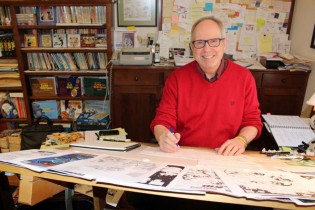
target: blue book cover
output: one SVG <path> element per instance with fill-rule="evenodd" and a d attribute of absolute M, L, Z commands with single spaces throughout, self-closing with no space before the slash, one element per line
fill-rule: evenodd
<path fill-rule="evenodd" d="M 89 123 L 108 124 L 110 121 L 110 116 L 109 118 L 110 108 L 110 104 L 109 100 L 87 100 L 85 101 L 84 102 L 84 109 L 82 113 L 77 117 L 76 121 L 82 123 Z"/>
<path fill-rule="evenodd" d="M 36 101 L 32 102 L 33 117 L 36 118 L 38 118 L 44 115 L 46 116 L 50 119 L 57 119 L 59 118 L 59 114 L 60 106 L 58 101 L 54 100 L 47 100 L 45 101 Z"/>

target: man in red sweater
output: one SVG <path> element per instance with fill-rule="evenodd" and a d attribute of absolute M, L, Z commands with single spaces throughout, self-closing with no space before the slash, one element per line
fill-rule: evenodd
<path fill-rule="evenodd" d="M 255 81 L 249 70 L 223 58 L 227 43 L 225 36 L 224 27 L 220 21 L 212 17 L 205 17 L 196 22 L 192 28 L 190 47 L 196 60 L 174 71 L 168 78 L 164 86 L 162 99 L 159 106 L 156 111 L 156 115 L 151 123 L 150 127 L 156 138 L 162 151 L 169 152 L 175 152 L 181 149 L 179 145 L 188 146 L 206 147 L 216 149 L 219 155 L 238 155 L 244 152 L 248 143 L 260 135 L 262 128 L 259 106 Z"/>
<path fill-rule="evenodd" d="M 196 22 L 193 26 L 190 46 L 196 61 L 192 62 L 173 72 L 168 78 L 164 86 L 162 99 L 156 111 L 156 115 L 150 126 L 157 140 L 162 151 L 169 152 L 175 152 L 181 149 L 179 145 L 214 148 L 222 155 L 238 155 L 244 152 L 248 143 L 260 135 L 262 127 L 256 89 L 255 81 L 249 70 L 223 58 L 224 52 L 227 44 L 222 23 L 213 17 L 205 17 Z M 127 198 L 130 204 L 140 210 L 147 209 L 214 209 L 237 210 L 265 210 L 269 208 L 210 202 L 198 201 L 135 193 L 127 193 Z"/>

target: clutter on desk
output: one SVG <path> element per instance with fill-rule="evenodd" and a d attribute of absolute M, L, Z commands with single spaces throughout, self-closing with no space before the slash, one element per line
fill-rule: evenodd
<path fill-rule="evenodd" d="M 61 132 L 63 133 L 52 133 L 51 135 L 47 135 L 46 141 L 43 144 L 46 146 L 62 145 L 66 145 L 71 143 L 80 141 L 84 141 L 84 133 L 82 132 L 71 132 L 67 133 Z"/>
<path fill-rule="evenodd" d="M 303 141 L 302 140 L 302 144 L 298 145 L 297 152 L 302 153 L 304 153 L 309 156 L 315 156 L 315 137 L 313 140 L 308 143 L 306 143 Z"/>

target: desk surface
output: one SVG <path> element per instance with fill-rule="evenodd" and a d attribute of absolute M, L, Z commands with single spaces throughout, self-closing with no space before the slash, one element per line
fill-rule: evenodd
<path fill-rule="evenodd" d="M 40 173 L 24 168 L 16 166 L 0 163 L 0 170 L 20 174 L 26 177 L 36 177 L 55 181 L 59 181 L 67 183 L 73 183 L 87 185 L 100 188 L 109 188 L 114 189 L 152 194 L 165 196 L 182 198 L 198 200 L 211 201 L 229 203 L 250 205 L 276 208 L 287 209 L 314 209 L 314 206 L 298 206 L 293 203 L 283 203 L 278 201 L 262 200 L 258 200 L 243 198 L 239 198 L 227 195 L 215 194 L 208 193 L 205 195 L 197 195 L 180 193 L 168 192 L 155 191 L 151 190 L 141 189 L 110 184 L 97 183 L 96 181 L 91 181 L 83 179 L 44 172 Z M 246 154 L 258 163 L 272 169 L 275 165 L 275 162 L 263 155 L 256 152 L 246 152 Z"/>

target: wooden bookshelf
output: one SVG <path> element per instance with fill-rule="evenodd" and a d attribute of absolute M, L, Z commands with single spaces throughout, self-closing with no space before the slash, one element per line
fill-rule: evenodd
<path fill-rule="evenodd" d="M 81 53 L 85 55 L 89 53 L 94 53 L 95 57 L 99 53 L 105 54 L 107 59 L 111 57 L 112 53 L 112 37 L 111 33 L 112 23 L 112 0 L 71 0 L 67 1 L 51 0 L 47 1 L 43 0 L 3 1 L 0 0 L 0 6 L 5 6 L 9 9 L 11 17 L 11 25 L 0 26 L 1 31 L 7 31 L 14 34 L 14 39 L 16 58 L 18 62 L 19 71 L 22 87 L 1 87 L 0 91 L 4 91 L 23 92 L 25 103 L 27 117 L 20 119 L 1 119 L 0 123 L 9 122 L 26 123 L 30 125 L 33 121 L 31 105 L 33 101 L 38 100 L 104 100 L 104 97 L 83 96 L 75 97 L 58 95 L 53 97 L 40 97 L 32 96 L 29 83 L 29 78 L 34 76 L 38 77 L 55 76 L 80 76 L 84 77 L 93 76 L 97 77 L 104 76 L 108 73 L 103 63 L 102 68 L 76 71 L 60 71 L 55 69 L 54 71 L 42 71 L 45 69 L 39 69 L 35 71 L 29 69 L 29 65 L 28 54 L 46 53 L 50 54 L 54 53 L 68 53 L 71 55 L 74 53 Z M 82 31 L 90 31 L 104 33 L 106 37 L 107 47 L 90 47 L 72 48 L 68 47 L 64 48 L 44 47 L 29 48 L 25 46 L 24 34 L 36 34 L 39 39 L 38 34 L 48 30 L 54 33 L 62 30 L 67 32 L 74 31 L 85 35 Z M 89 7 L 91 14 L 98 15 L 89 23 L 65 24 L 58 24 L 57 21 L 53 24 L 44 22 L 39 14 L 39 8 L 44 6 L 56 9 L 57 7 L 69 9 L 72 8 L 84 8 L 87 12 Z M 17 19 L 17 14 L 21 14 L 22 8 L 25 9 L 25 7 L 31 8 L 36 8 L 33 13 L 37 20 L 31 25 L 21 25 L 21 19 Z M 58 122 L 72 123 L 71 120 L 60 120 Z M 81 13 L 76 16 L 77 20 L 79 15 L 84 17 L 85 13 Z M 41 24 L 38 24 L 38 18 L 40 18 Z M 55 19 L 58 15 L 55 9 L 56 14 Z M 38 39 L 37 43 L 40 44 Z"/>

